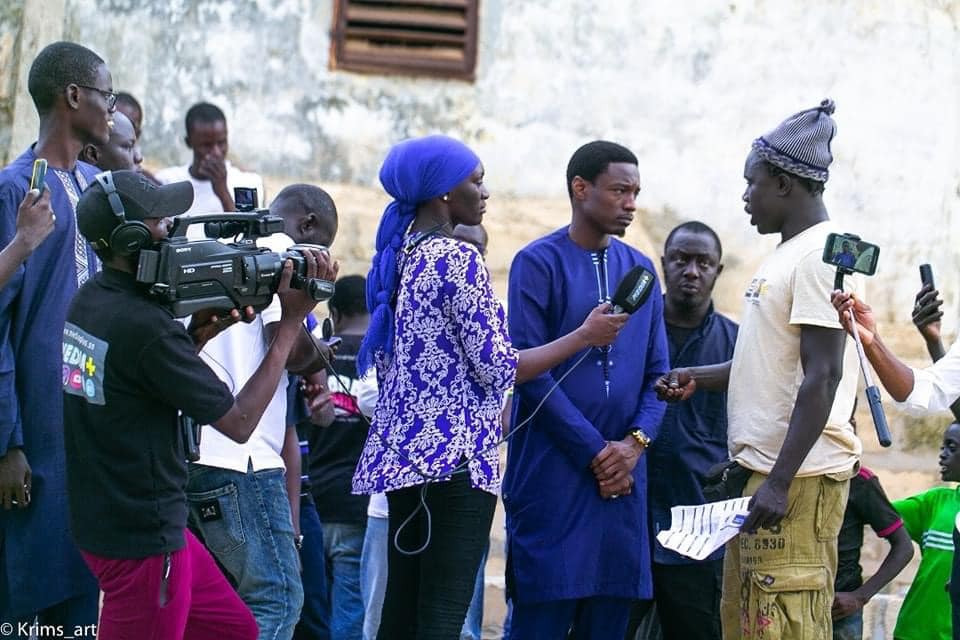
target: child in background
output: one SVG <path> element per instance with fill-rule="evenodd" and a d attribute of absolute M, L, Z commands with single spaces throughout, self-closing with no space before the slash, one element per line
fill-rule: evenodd
<path fill-rule="evenodd" d="M 943 316 L 942 306 L 943 302 L 933 284 L 929 283 L 923 285 L 915 297 L 915 304 L 912 311 L 912 321 L 924 339 L 928 351 L 934 363 L 940 360 L 946 353 L 941 337 L 941 320 Z M 952 606 L 952 623 L 954 640 L 960 640 L 960 558 L 954 553 L 954 558 L 949 593 Z M 960 399 L 954 401 L 950 408 L 956 420 L 960 421 Z M 960 521 L 952 532 L 955 550 L 960 543 Z"/>
<path fill-rule="evenodd" d="M 953 535 L 955 520 L 960 509 L 960 498 L 957 487 L 936 487 L 923 493 L 893 502 L 894 508 L 898 511 L 911 538 L 921 546 L 920 566 L 902 605 L 894 632 L 894 638 L 898 640 L 952 640 L 951 607 L 946 587 L 950 578 L 954 554 Z M 946 428 L 939 457 L 941 480 L 952 482 L 960 481 L 960 423 L 952 423 Z"/>
<path fill-rule="evenodd" d="M 903 522 L 887 497 L 877 477 L 867 467 L 861 467 L 859 473 L 851 480 L 849 496 L 838 540 L 838 568 L 835 583 L 835 595 L 832 610 L 834 640 L 862 640 L 863 628 L 862 611 L 867 602 L 896 576 L 900 573 L 913 557 L 913 547 L 908 533 L 903 527 Z M 863 528 L 869 524 L 878 537 L 886 539 L 890 545 L 890 549 L 874 576 L 864 583 L 860 563 L 860 553 L 863 542 Z M 857 405 L 856 401 L 849 421 L 855 432 L 857 428 L 855 416 Z"/>
<path fill-rule="evenodd" d="M 835 595 L 832 610 L 834 640 L 861 640 L 863 636 L 862 610 L 868 601 L 904 569 L 913 556 L 913 549 L 909 535 L 903 526 L 903 521 L 888 499 L 877 477 L 867 468 L 861 467 L 860 471 L 851 481 L 849 497 L 838 541 L 838 568 L 835 584 Z M 875 574 L 864 583 L 860 561 L 864 526 L 869 524 L 878 537 L 886 539 L 890 545 L 889 551 Z"/>

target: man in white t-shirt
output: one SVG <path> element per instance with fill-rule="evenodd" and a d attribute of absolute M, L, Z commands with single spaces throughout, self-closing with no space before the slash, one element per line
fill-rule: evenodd
<path fill-rule="evenodd" d="M 844 334 L 830 299 L 836 269 L 821 262 L 822 249 L 832 228 L 822 195 L 832 157 L 829 145 L 835 133 L 833 101 L 825 100 L 820 106 L 794 114 L 775 129 L 754 141 L 745 166 L 745 209 L 760 234 L 781 234 L 781 243 L 761 265 L 746 291 L 740 328 L 732 360 L 719 365 L 674 370 L 657 382 L 661 397 L 670 400 L 686 399 L 697 389 L 728 390 L 728 448 L 733 461 L 752 472 L 742 495 L 753 495 L 741 533 L 726 546 L 721 610 L 724 638 L 831 638 L 831 608 L 837 561 L 837 542 L 851 477 L 856 471 L 862 447 L 849 422 L 856 394 L 858 372 L 855 346 Z M 860 277 L 846 278 L 847 288 L 861 290 Z"/>
<path fill-rule="evenodd" d="M 287 378 L 283 379 L 248 442 L 239 444 L 211 429 L 203 429 L 199 461 L 190 464 L 187 492 L 190 524 L 230 577 L 239 594 L 252 611 L 258 623 L 261 639 L 291 639 L 304 600 L 297 549 L 300 541 L 299 522 L 294 519 L 286 479 L 283 452 L 285 442 L 298 452 L 296 433 L 287 429 Z M 275 301 L 248 323 L 237 323 L 207 342 L 200 354 L 219 377 L 236 391 L 243 389 L 271 344 L 280 316 L 279 302 Z M 274 201 L 270 212 L 284 219 L 284 231 L 258 240 L 259 245 L 281 253 L 296 243 L 331 245 L 337 231 L 337 213 L 331 197 L 317 187 L 299 184 L 284 188 Z M 328 347 L 317 345 L 306 331 L 302 332 L 285 367 L 294 373 L 312 373 L 323 369 L 330 355 Z M 299 502 L 299 491 L 294 491 L 293 499 Z"/>
<path fill-rule="evenodd" d="M 186 115 L 186 145 L 193 151 L 193 158 L 190 165 L 166 168 L 157 172 L 155 177 L 163 184 L 189 180 L 193 185 L 195 195 L 193 205 L 186 213 L 206 213 L 236 210 L 232 191 L 236 187 L 256 188 L 263 206 L 266 202 L 262 180 L 259 175 L 242 171 L 233 166 L 227 159 L 228 145 L 228 135 L 225 115 L 217 106 L 203 102 L 191 106 Z"/>

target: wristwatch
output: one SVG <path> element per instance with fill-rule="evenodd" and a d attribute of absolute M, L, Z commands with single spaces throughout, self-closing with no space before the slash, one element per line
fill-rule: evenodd
<path fill-rule="evenodd" d="M 644 449 L 649 448 L 651 442 L 651 438 L 641 429 L 633 429 L 629 435 L 633 437 Z"/>
<path fill-rule="evenodd" d="M 298 551 L 302 550 L 304 536 L 301 534 L 299 535 L 295 535 L 294 537 L 295 547 Z"/>

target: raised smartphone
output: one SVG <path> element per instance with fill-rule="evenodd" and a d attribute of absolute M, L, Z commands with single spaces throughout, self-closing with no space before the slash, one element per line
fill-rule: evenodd
<path fill-rule="evenodd" d="M 935 288 L 934 281 L 932 273 L 932 268 L 930 264 L 921 264 L 919 267 L 920 275 L 922 284 L 925 285 L 929 284 L 931 288 Z"/>
<path fill-rule="evenodd" d="M 32 174 L 30 182 L 30 190 L 34 189 L 38 190 L 38 196 L 34 202 L 38 201 L 43 194 L 45 188 L 45 176 L 47 169 L 47 160 L 38 157 L 33 164 Z"/>

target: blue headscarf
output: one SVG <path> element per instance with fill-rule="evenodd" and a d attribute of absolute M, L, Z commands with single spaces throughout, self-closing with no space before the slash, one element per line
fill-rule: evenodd
<path fill-rule="evenodd" d="M 393 354 L 394 320 L 393 299 L 399 284 L 398 256 L 402 248 L 405 234 L 416 215 L 418 205 L 446 193 L 469 176 L 480 162 L 478 156 L 460 141 L 445 136 L 435 135 L 407 140 L 397 144 L 389 152 L 380 171 L 379 178 L 386 192 L 395 199 L 386 207 L 379 225 L 376 238 L 376 250 L 366 284 L 366 302 L 371 314 L 371 320 L 357 356 L 358 371 L 361 375 L 373 365 L 376 354 L 382 352 L 388 360 Z"/>

